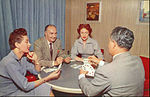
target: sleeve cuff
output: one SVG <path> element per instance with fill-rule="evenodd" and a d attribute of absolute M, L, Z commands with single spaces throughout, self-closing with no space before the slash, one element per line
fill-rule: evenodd
<path fill-rule="evenodd" d="M 103 66 L 104 65 L 104 61 L 100 61 L 99 64 L 99 66 Z"/>
<path fill-rule="evenodd" d="M 80 74 L 78 77 L 79 80 L 84 77 L 85 77 L 85 74 Z"/>
<path fill-rule="evenodd" d="M 52 63 L 52 67 L 54 67 L 54 60 Z"/>

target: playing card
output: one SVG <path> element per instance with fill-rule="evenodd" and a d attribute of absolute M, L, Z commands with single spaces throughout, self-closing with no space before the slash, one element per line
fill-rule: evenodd
<path fill-rule="evenodd" d="M 89 72 L 85 75 L 89 76 L 94 77 L 95 69 L 89 64 L 87 60 L 84 61 L 84 66 L 83 64 L 81 68 L 86 71 L 87 71 Z"/>
<path fill-rule="evenodd" d="M 84 64 L 88 64 L 88 59 L 83 59 Z"/>
<path fill-rule="evenodd" d="M 73 67 L 71 68 L 77 69 L 81 67 L 81 65 L 75 64 L 74 64 L 70 66 Z"/>
<path fill-rule="evenodd" d="M 57 69 L 61 69 L 62 64 L 60 64 Z"/>
<path fill-rule="evenodd" d="M 43 66 L 42 70 L 47 73 L 49 72 L 53 72 L 54 71 L 58 69 L 54 67 L 55 68 L 44 68 Z"/>

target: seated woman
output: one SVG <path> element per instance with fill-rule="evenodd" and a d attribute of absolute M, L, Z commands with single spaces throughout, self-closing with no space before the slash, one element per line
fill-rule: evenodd
<path fill-rule="evenodd" d="M 28 35 L 27 37 L 27 32 L 24 28 L 21 28 L 17 29 L 12 32 L 11 33 L 9 39 L 9 44 L 11 51 L 11 52 L 0 61 L 0 96 L 54 96 L 51 89 L 51 86 L 50 86 L 44 83 L 55 78 L 58 78 L 60 74 L 60 70 L 53 72 L 46 77 L 39 80 L 37 80 L 33 82 L 28 82 L 26 76 L 25 78 L 26 72 L 27 70 L 34 74 L 38 74 L 38 73 L 41 69 L 41 67 L 39 63 L 36 55 L 34 52 L 30 52 L 29 49 L 31 45 L 29 42 Z"/>
<path fill-rule="evenodd" d="M 80 24 L 77 30 L 79 35 L 78 39 L 75 41 L 74 45 L 71 50 L 71 58 L 78 61 L 83 61 L 84 58 L 88 58 L 89 56 L 93 56 L 93 55 L 101 59 L 103 59 L 103 56 L 100 49 L 98 44 L 97 41 L 91 38 L 91 34 L 92 30 L 89 24 Z M 78 56 L 79 54 L 80 56 L 80 57 Z"/>

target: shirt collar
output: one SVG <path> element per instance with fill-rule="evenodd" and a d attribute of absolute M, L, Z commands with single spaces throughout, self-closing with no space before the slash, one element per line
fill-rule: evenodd
<path fill-rule="evenodd" d="M 10 53 L 14 58 L 14 60 L 15 58 L 18 62 L 19 60 L 17 56 L 13 51 L 12 49 Z"/>
<path fill-rule="evenodd" d="M 88 38 L 86 42 L 86 44 L 89 43 L 91 43 L 91 39 L 92 40 L 88 35 Z M 79 42 L 83 44 L 83 41 L 80 36 L 79 41 Z"/>

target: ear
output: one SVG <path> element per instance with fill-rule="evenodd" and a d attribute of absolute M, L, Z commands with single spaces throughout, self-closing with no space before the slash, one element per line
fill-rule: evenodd
<path fill-rule="evenodd" d="M 113 46 L 113 50 L 114 49 L 118 46 L 116 41 L 112 40 L 113 44 L 112 48 Z"/>
<path fill-rule="evenodd" d="M 16 49 L 17 48 L 21 47 L 20 46 L 18 42 L 15 42 Z"/>

